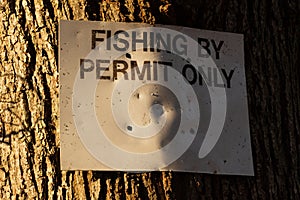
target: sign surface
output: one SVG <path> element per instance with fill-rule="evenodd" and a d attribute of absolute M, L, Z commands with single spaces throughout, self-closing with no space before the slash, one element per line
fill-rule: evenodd
<path fill-rule="evenodd" d="M 61 170 L 106 170 L 143 171 L 166 170 L 226 174 L 254 175 L 250 139 L 244 62 L 243 35 L 237 34 L 202 30 L 183 27 L 127 23 L 104 22 L 60 21 L 59 32 L 60 49 L 59 53 L 60 69 L 60 110 Z"/>

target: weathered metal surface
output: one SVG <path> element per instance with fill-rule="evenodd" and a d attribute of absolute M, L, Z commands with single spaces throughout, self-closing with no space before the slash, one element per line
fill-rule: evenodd
<path fill-rule="evenodd" d="M 253 175 L 253 167 L 250 142 L 244 62 L 243 36 L 238 34 L 200 30 L 182 27 L 140 24 L 134 23 L 89 22 L 60 21 L 60 107 L 61 145 L 61 169 L 79 169 L 141 171 L 166 170 L 228 174 Z"/>

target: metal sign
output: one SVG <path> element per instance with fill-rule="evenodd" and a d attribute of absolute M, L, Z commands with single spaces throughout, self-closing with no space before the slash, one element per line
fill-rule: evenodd
<path fill-rule="evenodd" d="M 249 128 L 244 64 L 243 35 L 230 33 L 201 30 L 183 27 L 130 23 L 67 21 L 60 21 L 59 31 L 60 51 L 59 57 L 60 65 L 60 108 L 61 170 L 107 170 L 140 171 L 167 170 L 227 174 L 253 175 L 253 168 Z"/>

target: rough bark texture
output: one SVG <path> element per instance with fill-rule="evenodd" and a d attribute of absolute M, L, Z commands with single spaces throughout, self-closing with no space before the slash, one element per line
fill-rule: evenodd
<path fill-rule="evenodd" d="M 87 0 L 1 0 L 0 5 L 0 154 L 0 199 L 300 199 L 300 104 L 299 31 L 299 1 L 245 0 L 214 1 L 204 0 L 199 1 L 185 0 L 117 0 L 113 1 Z M 205 29 L 243 33 L 245 37 L 245 49 L 246 69 L 248 88 L 251 132 L 255 173 L 255 177 L 228 176 L 165 172 L 134 174 L 120 172 L 72 171 L 60 171 L 59 160 L 59 119 L 58 104 L 59 100 L 58 85 L 58 23 L 59 19 L 118 21 L 173 24 Z"/>

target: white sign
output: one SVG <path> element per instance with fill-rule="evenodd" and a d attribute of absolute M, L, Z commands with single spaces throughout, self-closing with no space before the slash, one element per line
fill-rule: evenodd
<path fill-rule="evenodd" d="M 63 170 L 107 170 L 140 171 L 166 170 L 228 174 L 253 175 L 253 168 L 249 128 L 244 64 L 243 35 L 238 34 L 201 30 L 183 27 L 130 23 L 67 21 L 60 21 L 60 98 L 61 166 Z"/>

